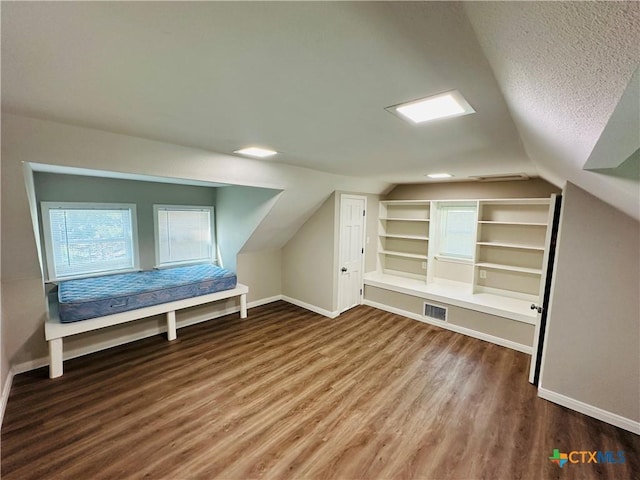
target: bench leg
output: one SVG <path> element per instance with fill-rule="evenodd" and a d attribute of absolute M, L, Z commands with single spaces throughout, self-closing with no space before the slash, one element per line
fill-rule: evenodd
<path fill-rule="evenodd" d="M 56 378 L 62 376 L 63 372 L 63 338 L 57 338 L 55 339 L 49 340 L 49 359 L 50 363 L 49 368 L 49 378 Z"/>
<path fill-rule="evenodd" d="M 176 340 L 177 336 L 176 327 L 176 318 L 175 311 L 170 311 L 166 313 L 167 325 L 167 336 L 169 341 Z"/>
<path fill-rule="evenodd" d="M 240 318 L 242 319 L 246 319 L 247 317 L 247 298 L 246 294 L 242 294 L 240 297 Z"/>

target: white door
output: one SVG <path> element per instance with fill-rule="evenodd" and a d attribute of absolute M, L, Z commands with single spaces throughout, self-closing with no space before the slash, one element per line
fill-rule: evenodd
<path fill-rule="evenodd" d="M 341 313 L 361 303 L 363 283 L 365 226 L 366 197 L 342 194 L 340 198 L 340 228 L 339 251 L 338 294 L 339 312 Z"/>

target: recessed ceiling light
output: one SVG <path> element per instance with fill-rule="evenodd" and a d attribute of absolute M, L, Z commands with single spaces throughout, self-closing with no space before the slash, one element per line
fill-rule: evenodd
<path fill-rule="evenodd" d="M 434 179 L 438 179 L 451 178 L 452 176 L 451 174 L 445 173 L 437 173 L 433 174 L 428 174 L 427 176 L 430 178 Z"/>
<path fill-rule="evenodd" d="M 268 157 L 277 154 L 278 152 L 271 150 L 258 147 L 249 147 L 234 151 L 234 153 L 255 157 L 260 158 Z"/>
<path fill-rule="evenodd" d="M 386 110 L 412 122 L 417 124 L 432 120 L 443 118 L 448 118 L 475 113 L 475 111 L 467 102 L 459 91 L 455 90 L 389 107 Z"/>

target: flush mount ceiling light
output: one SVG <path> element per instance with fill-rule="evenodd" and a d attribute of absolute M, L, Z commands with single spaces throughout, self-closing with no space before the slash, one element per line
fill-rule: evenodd
<path fill-rule="evenodd" d="M 455 117 L 475 113 L 475 111 L 464 98 L 460 92 L 455 90 L 444 93 L 385 108 L 392 114 L 416 124 L 438 119 Z"/>
<path fill-rule="evenodd" d="M 427 176 L 432 179 L 440 179 L 451 178 L 452 176 L 451 174 L 445 173 L 435 173 L 433 174 L 428 174 Z"/>
<path fill-rule="evenodd" d="M 258 158 L 263 158 L 278 154 L 278 152 L 271 150 L 258 147 L 248 147 L 238 150 L 234 151 L 234 153 L 250 156 Z"/>

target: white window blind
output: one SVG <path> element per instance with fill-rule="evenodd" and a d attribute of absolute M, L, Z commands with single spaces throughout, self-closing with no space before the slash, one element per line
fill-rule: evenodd
<path fill-rule="evenodd" d="M 137 252 L 135 222 L 135 205 L 113 204 L 108 205 L 94 204 L 67 204 L 48 202 L 41 203 L 48 273 L 51 280 L 94 275 L 98 274 L 133 270 L 137 268 Z"/>
<path fill-rule="evenodd" d="M 474 255 L 475 241 L 476 206 L 464 205 L 457 206 L 451 205 L 444 205 L 439 207 L 440 211 L 439 246 L 439 255 L 454 258 L 472 260 Z"/>
<path fill-rule="evenodd" d="M 161 266 L 214 261 L 213 228 L 213 207 L 198 207 L 178 206 L 154 205 L 156 242 L 156 260 L 157 266 Z"/>

